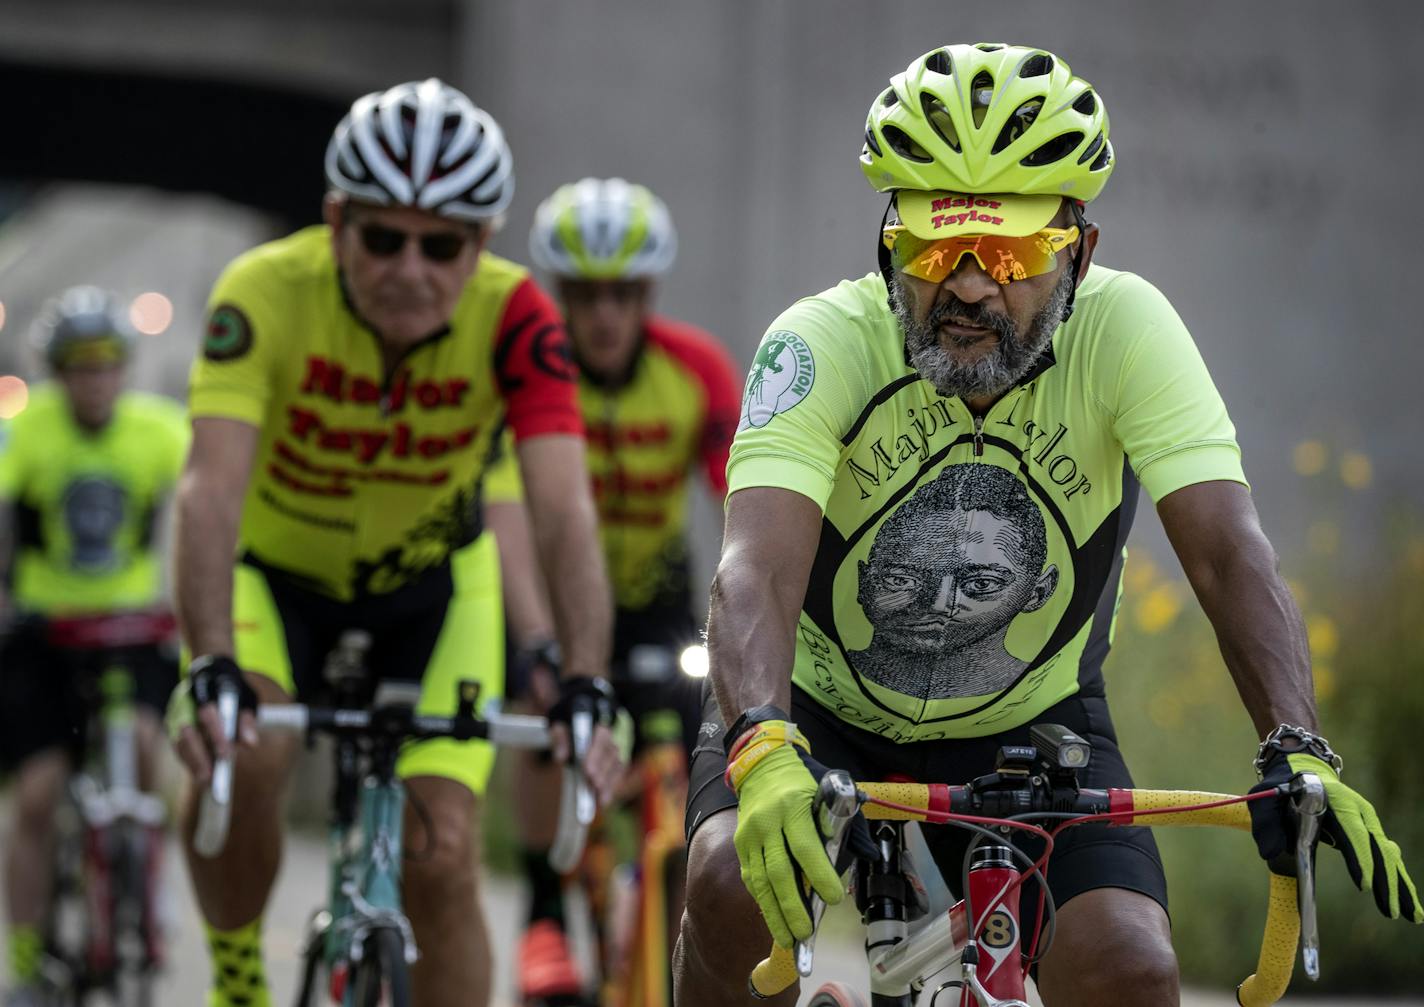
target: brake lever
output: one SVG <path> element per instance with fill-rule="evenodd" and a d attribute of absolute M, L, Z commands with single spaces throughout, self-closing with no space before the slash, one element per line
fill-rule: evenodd
<path fill-rule="evenodd" d="M 826 854 L 833 865 L 837 863 L 846 835 L 848 826 L 860 808 L 860 794 L 849 774 L 843 770 L 830 770 L 821 780 L 813 808 L 817 828 L 824 840 Z M 797 971 L 803 978 L 811 976 L 815 939 L 827 903 L 813 888 L 810 894 L 808 908 L 812 926 L 810 936 L 804 941 L 796 941 L 793 948 Z"/>
<path fill-rule="evenodd" d="M 1323 783 L 1316 774 L 1302 773 L 1292 778 L 1288 786 L 1298 819 L 1297 828 L 1296 859 L 1298 904 L 1300 920 L 1302 961 L 1307 975 L 1311 980 L 1318 980 L 1320 974 L 1319 953 L 1319 937 L 1316 912 L 1315 885 L 1312 856 L 1319 833 L 1319 819 L 1326 807 L 1326 799 Z"/>
<path fill-rule="evenodd" d="M 575 794 L 576 820 L 580 826 L 590 826 L 597 813 L 597 803 L 595 794 L 582 769 L 584 759 L 592 745 L 595 723 L 593 711 L 576 709 L 570 718 L 571 768 L 576 768 L 576 783 Z"/>

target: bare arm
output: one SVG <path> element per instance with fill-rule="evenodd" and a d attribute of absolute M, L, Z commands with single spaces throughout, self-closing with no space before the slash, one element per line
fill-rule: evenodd
<path fill-rule="evenodd" d="M 550 611 L 542 578 L 540 574 L 527 510 L 523 504 L 516 501 L 500 501 L 485 504 L 485 524 L 495 536 L 500 557 L 502 589 L 506 613 L 516 646 L 525 647 L 554 637 L 554 621 Z"/>
<path fill-rule="evenodd" d="M 234 655 L 231 611 L 234 556 L 243 503 L 258 440 L 258 428 L 242 422 L 216 418 L 200 418 L 193 421 L 194 436 L 187 462 L 179 481 L 174 504 L 174 600 L 186 643 L 193 655 Z"/>
<path fill-rule="evenodd" d="M 822 511 L 814 501 L 791 490 L 758 487 L 737 491 L 728 500 L 723 550 L 711 592 L 708 638 L 712 681 L 724 720 L 729 726 L 745 709 L 769 703 L 788 711 L 796 627 L 820 536 Z"/>
<path fill-rule="evenodd" d="M 556 434 L 530 438 L 518 444 L 517 449 L 536 550 L 549 593 L 562 651 L 565 676 L 597 676 L 606 675 L 611 645 L 612 604 L 599 542 L 596 514 L 588 481 L 582 436 Z"/>
<path fill-rule="evenodd" d="M 1306 633 L 1299 609 L 1280 575 L 1276 553 L 1263 532 L 1248 488 L 1236 482 L 1214 481 L 1186 487 L 1163 498 L 1157 508 L 1170 541 L 1202 607 L 1214 627 L 1223 656 L 1245 706 L 1261 737 L 1281 722 L 1316 730 L 1317 718 Z"/>

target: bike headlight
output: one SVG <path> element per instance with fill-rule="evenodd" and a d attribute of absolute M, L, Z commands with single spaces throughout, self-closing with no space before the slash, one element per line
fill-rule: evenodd
<path fill-rule="evenodd" d="M 709 669 L 709 659 L 706 647 L 701 644 L 694 644 L 685 648 L 679 656 L 679 666 L 683 673 L 693 678 L 702 678 L 707 676 Z"/>

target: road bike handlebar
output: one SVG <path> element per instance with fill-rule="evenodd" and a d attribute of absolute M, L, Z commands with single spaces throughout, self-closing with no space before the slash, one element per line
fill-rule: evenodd
<path fill-rule="evenodd" d="M 971 816 L 980 823 L 1061 813 L 1071 813 L 1076 821 L 1101 820 L 1113 825 L 1215 826 L 1250 831 L 1251 821 L 1245 797 L 1193 791 L 1147 790 L 1080 790 L 1068 799 L 1026 801 L 1025 790 L 977 791 L 973 787 L 932 784 L 872 782 L 856 784 L 858 809 L 870 819 L 947 823 L 955 816 Z M 1267 917 L 1256 971 L 1238 987 L 1237 998 L 1241 1007 L 1266 1007 L 1282 998 L 1292 976 L 1296 946 L 1301 945 L 1308 976 L 1318 978 L 1318 937 L 1316 933 L 1312 855 L 1320 814 L 1325 808 L 1323 784 L 1314 774 L 1298 774 L 1287 786 L 1300 824 L 1294 867 L 1298 876 L 1270 875 Z M 775 996 L 811 972 L 811 950 L 819 917 L 819 897 L 812 895 L 812 938 L 789 949 L 773 946 L 771 954 L 754 968 L 749 981 L 751 992 L 760 999 Z M 824 829 L 826 811 L 838 798 L 836 776 L 850 781 L 844 772 L 833 771 L 823 780 L 814 811 Z M 833 827 L 842 833 L 855 813 L 854 807 L 849 814 L 834 814 Z M 840 840 L 831 834 L 827 846 Z"/>
<path fill-rule="evenodd" d="M 317 731 L 335 736 L 362 737 L 382 736 L 402 740 L 425 740 L 439 738 L 458 740 L 485 739 L 495 746 L 540 750 L 550 748 L 550 723 L 545 717 L 492 713 L 479 717 L 462 713 L 451 716 L 416 715 L 410 707 L 397 706 L 371 709 L 318 707 L 302 704 L 261 705 L 256 712 L 259 727 L 310 734 Z M 232 792 L 232 758 L 215 760 L 211 784 L 202 794 L 193 848 L 204 857 L 216 857 L 225 846 L 230 823 Z M 580 799 L 561 803 L 555 846 L 576 861 L 581 854 L 587 826 L 597 809 L 587 810 Z M 235 737 L 238 712 L 238 698 L 236 688 L 226 684 L 219 687 L 217 702 L 220 719 L 229 742 Z M 586 792 L 591 803 L 593 794 L 575 761 L 564 768 L 565 792 L 579 797 Z"/>

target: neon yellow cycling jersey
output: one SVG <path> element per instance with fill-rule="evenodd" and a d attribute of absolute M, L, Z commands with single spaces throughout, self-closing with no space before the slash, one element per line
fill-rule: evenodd
<path fill-rule="evenodd" d="M 579 381 L 578 397 L 586 432 L 588 465 L 599 515 L 600 537 L 617 607 L 623 611 L 643 611 L 653 608 L 689 609 L 690 577 L 686 536 L 689 471 L 699 465 L 713 494 L 724 495 L 726 459 L 738 409 L 736 378 L 726 351 L 712 335 L 692 325 L 654 315 L 645 321 L 641 347 L 627 379 L 613 387 L 598 384 L 585 375 Z M 511 451 L 504 450 L 492 466 L 485 495 L 491 501 L 519 499 L 519 473 Z"/>
<path fill-rule="evenodd" d="M 518 439 L 547 433 L 582 433 L 566 340 L 558 310 L 521 267 L 484 252 L 447 327 L 411 348 L 387 374 L 379 339 L 349 308 L 333 258 L 329 228 L 319 225 L 249 251 L 230 265 L 211 293 L 207 339 L 191 374 L 192 416 L 234 419 L 260 428 L 260 440 L 242 515 L 238 548 L 319 592 L 341 599 L 388 593 L 445 564 L 453 551 L 470 542 L 477 530 L 476 500 L 492 437 L 505 420 Z"/>
<path fill-rule="evenodd" d="M 47 383 L 33 390 L 27 408 L 11 422 L 7 441 L 0 453 L 0 496 L 15 509 L 15 550 L 12 573 L 13 600 L 17 607 L 48 614 L 114 611 L 148 606 L 160 599 L 161 567 L 152 536 L 159 507 L 175 484 L 187 453 L 188 426 L 178 403 L 142 392 L 126 392 L 118 398 L 112 420 L 100 431 L 89 433 L 75 422 L 67 397 L 59 387 Z"/>
<path fill-rule="evenodd" d="M 1110 643 L 1128 534 L 1140 483 L 1155 502 L 1186 485 L 1212 480 L 1245 481 L 1233 425 L 1186 328 L 1160 292 L 1138 276 L 1093 265 L 1077 291 L 1077 309 L 1032 371 L 977 421 L 961 399 L 942 397 L 907 364 L 902 330 L 887 305 L 885 281 L 876 273 L 795 303 L 772 324 L 752 365 L 728 468 L 729 492 L 755 487 L 784 487 L 816 500 L 825 517 L 798 630 L 793 682 L 849 723 L 900 742 L 985 735 L 1023 724 L 1070 694 L 1102 695 L 1101 665 Z"/>

